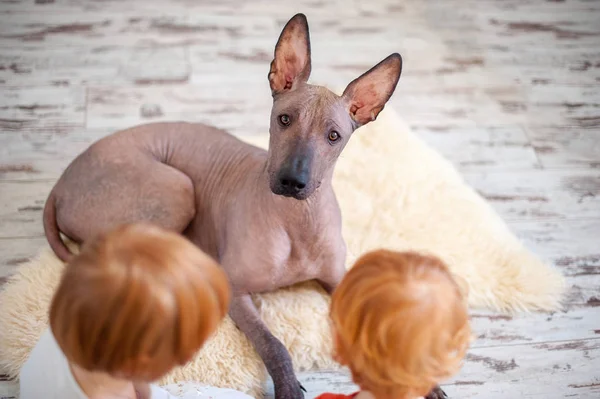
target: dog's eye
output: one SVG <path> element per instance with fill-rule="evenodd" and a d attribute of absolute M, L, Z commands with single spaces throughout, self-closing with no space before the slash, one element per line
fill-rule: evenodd
<path fill-rule="evenodd" d="M 285 114 L 283 114 L 278 117 L 279 121 L 282 126 L 287 126 L 289 125 L 291 121 L 289 115 Z"/>
<path fill-rule="evenodd" d="M 330 142 L 334 142 L 340 139 L 340 136 L 338 132 L 336 131 L 331 131 L 328 136 L 328 138 Z"/>

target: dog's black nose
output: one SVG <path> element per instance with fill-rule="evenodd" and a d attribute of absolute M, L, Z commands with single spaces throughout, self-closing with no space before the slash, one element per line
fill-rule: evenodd
<path fill-rule="evenodd" d="M 290 156 L 283 164 L 277 176 L 276 185 L 273 192 L 277 194 L 295 198 L 298 199 L 304 199 L 309 189 L 311 174 L 310 170 L 312 154 L 305 151 Z"/>
<path fill-rule="evenodd" d="M 298 192 L 305 188 L 308 183 L 308 177 L 309 177 L 307 173 L 301 173 L 299 174 L 282 174 L 279 181 L 284 190 L 291 194 Z"/>
<path fill-rule="evenodd" d="M 283 193 L 282 195 L 295 196 L 302 192 L 308 185 L 310 177 L 310 173 L 308 165 L 308 159 L 300 157 L 295 159 L 294 159 L 285 166 L 287 166 L 280 171 L 279 176 L 279 183 Z"/>

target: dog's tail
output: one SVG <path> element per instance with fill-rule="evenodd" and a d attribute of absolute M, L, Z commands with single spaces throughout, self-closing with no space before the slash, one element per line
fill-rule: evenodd
<path fill-rule="evenodd" d="M 60 236 L 60 231 L 57 223 L 56 214 L 56 198 L 53 192 L 51 192 L 45 204 L 43 215 L 43 224 L 46 238 L 50 246 L 58 258 L 67 263 L 73 256 L 63 241 Z"/>

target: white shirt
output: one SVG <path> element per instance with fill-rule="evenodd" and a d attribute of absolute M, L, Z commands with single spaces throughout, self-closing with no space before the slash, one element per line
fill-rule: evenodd
<path fill-rule="evenodd" d="M 78 384 L 73 375 L 68 361 L 60 349 L 49 328 L 43 334 L 20 371 L 20 399 L 89 399 Z M 166 390 L 154 385 L 150 385 L 151 391 L 151 399 L 206 399 L 210 398 L 221 399 L 252 399 L 252 397 L 235 390 L 210 387 L 193 383 L 170 385 L 171 391 L 177 388 L 176 393 L 181 396 L 174 396 Z"/>

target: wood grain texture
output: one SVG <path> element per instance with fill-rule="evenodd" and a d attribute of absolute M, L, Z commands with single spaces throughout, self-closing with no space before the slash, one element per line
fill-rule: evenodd
<path fill-rule="evenodd" d="M 0 398 L 5 399 L 17 399 L 18 386 L 15 382 L 7 380 L 6 378 L 0 378 Z"/>
<path fill-rule="evenodd" d="M 552 127 L 529 127 L 527 133 L 542 165 L 547 168 L 591 168 L 596 169 L 600 168 L 600 129 L 595 129 Z M 568 103 L 567 107 L 578 108 L 585 106 L 581 103 Z M 593 106 L 598 109 L 596 112 L 600 114 L 600 103 Z"/>
<path fill-rule="evenodd" d="M 0 219 L 2 227 L 0 238 L 14 238 L 37 237 L 43 236 L 42 215 L 44 205 L 48 194 L 53 185 L 54 181 L 2 181 L 0 184 L 0 193 L 2 193 L 2 201 L 0 209 Z"/>
<path fill-rule="evenodd" d="M 393 51 L 403 54 L 403 76 L 390 103 L 422 138 L 448 158 L 509 224 L 526 246 L 566 274 L 569 288 L 562 312 L 509 316 L 477 311 L 471 316 L 477 338 L 462 371 L 444 386 L 452 398 L 527 398 L 600 397 L 599 350 L 600 316 L 600 90 L 600 2 L 587 0 L 538 1 L 528 0 L 409 0 L 341 1 L 299 0 L 292 2 L 223 0 L 129 1 L 92 2 L 83 0 L 46 1 L 10 0 L 0 2 L 0 284 L 18 265 L 36 254 L 44 242 L 40 211 L 53 182 L 72 159 L 94 141 L 114 131 L 140 123 L 162 120 L 182 120 L 212 123 L 240 135 L 267 131 L 271 100 L 266 75 L 280 29 L 292 14 L 303 11 L 309 18 L 312 42 L 312 81 L 339 90 Z M 354 392 L 347 371 L 302 373 L 299 377 L 311 398 L 324 391 Z M 0 378 L 0 398 L 13 397 L 16 387 Z"/>
<path fill-rule="evenodd" d="M 272 99 L 265 80 L 265 85 L 247 85 L 242 91 L 238 87 L 218 84 L 154 86 L 139 88 L 90 87 L 88 91 L 87 114 L 87 128 L 122 129 L 136 124 L 166 120 L 180 120 L 209 123 L 229 130 L 236 134 L 249 133 L 263 133 L 268 130 L 270 106 Z"/>
<path fill-rule="evenodd" d="M 430 145 L 437 149 L 462 172 L 477 171 L 493 171 L 502 172 L 529 169 L 539 169 L 541 165 L 527 135 L 520 125 L 512 126 L 466 127 L 449 126 L 445 127 L 419 127 L 413 130 L 416 134 Z"/>
<path fill-rule="evenodd" d="M 21 130 L 67 132 L 75 128 L 83 126 L 85 121 L 85 89 L 81 87 L 55 87 L 51 88 L 43 87 L 33 87 L 31 88 L 5 88 L 0 91 L 0 128 L 3 134 Z"/>
<path fill-rule="evenodd" d="M 4 135 L 0 135 L 0 176 L 4 181 L 13 180 L 56 180 L 76 155 L 82 152 L 94 142 L 111 133 L 112 129 L 86 129 L 80 126 L 67 134 L 50 130 L 36 131 L 29 131 L 25 130 Z"/>
<path fill-rule="evenodd" d="M 29 261 L 36 256 L 44 245 L 47 245 L 44 237 L 24 237 L 22 238 L 0 238 L 0 282 L 4 280 L 14 272 L 18 266 Z"/>
<path fill-rule="evenodd" d="M 150 82 L 169 83 L 186 82 L 190 74 L 187 49 L 183 47 L 158 47 L 136 46 L 132 47 L 100 46 L 89 48 L 83 46 L 48 48 L 40 45 L 17 48 L 4 48 L 0 55 L 0 87 L 43 87 L 47 86 L 66 87 L 100 83 L 105 84 L 134 84 L 145 85 Z"/>
<path fill-rule="evenodd" d="M 597 366 L 600 361 L 600 338 L 508 346 L 506 345 L 472 349 L 468 355 L 460 375 L 441 385 L 450 398 L 478 398 L 482 397 L 499 399 L 514 398 L 555 398 L 570 397 L 591 399 L 598 396 L 600 381 L 597 372 Z M 307 398 L 313 398 L 324 392 L 334 392 L 351 393 L 356 391 L 356 386 L 351 382 L 347 371 L 331 371 L 319 373 L 301 373 L 298 380 L 304 385 L 308 387 Z M 269 398 L 273 398 L 272 386 L 268 385 Z M 560 390 L 557 392 L 557 384 L 560 380 Z"/>
<path fill-rule="evenodd" d="M 600 218 L 600 171 L 589 170 L 576 171 L 523 170 L 516 172 L 480 173 L 464 173 L 465 179 L 471 185 L 507 220 L 590 218 Z"/>

